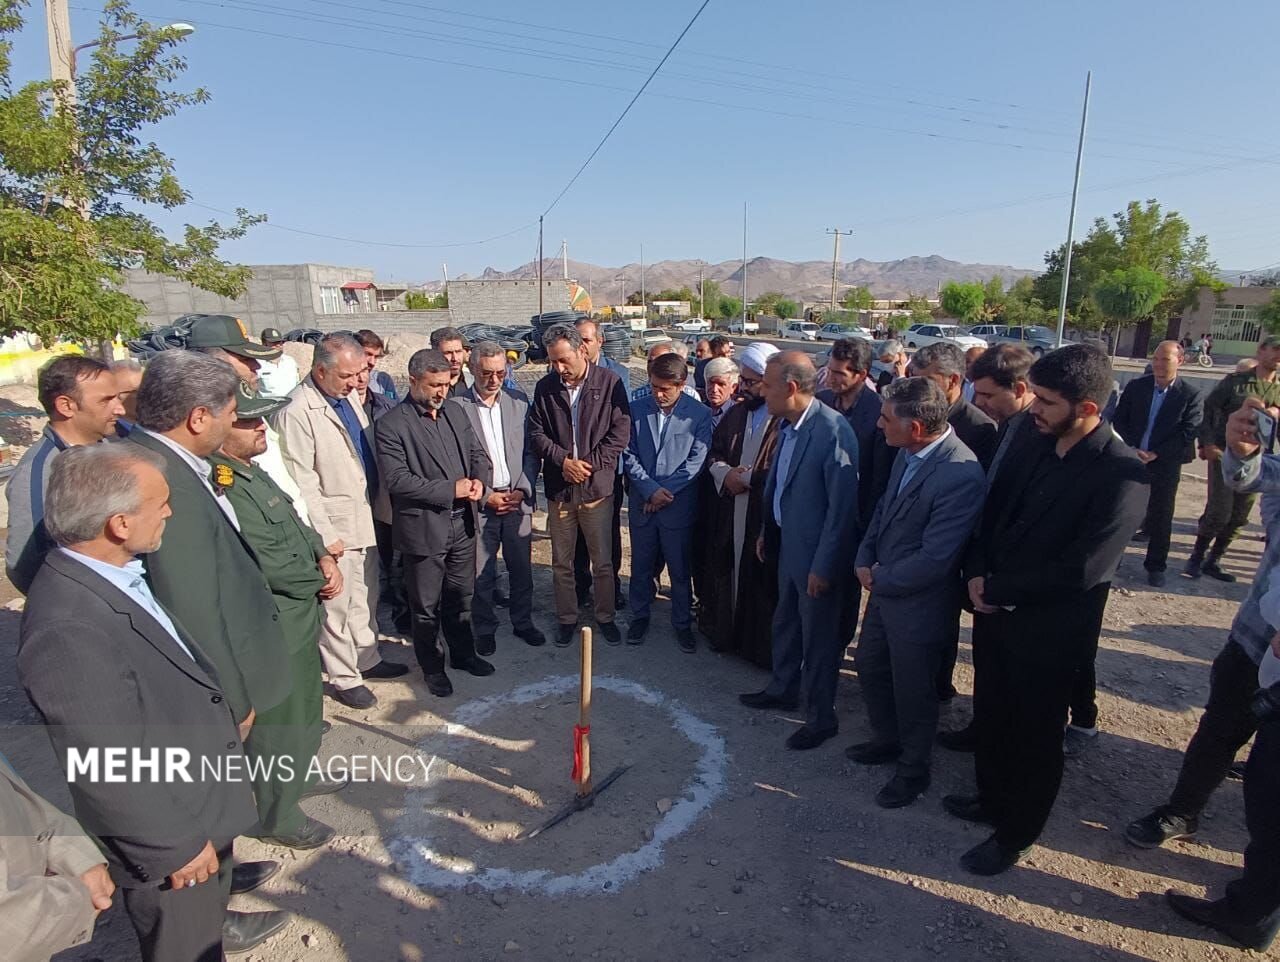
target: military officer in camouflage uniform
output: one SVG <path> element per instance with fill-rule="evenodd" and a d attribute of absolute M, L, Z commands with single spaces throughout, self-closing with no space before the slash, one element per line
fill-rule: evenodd
<path fill-rule="evenodd" d="M 288 405 L 289 399 L 260 396 L 241 381 L 234 425 L 218 454 L 213 457 L 214 483 L 233 505 L 244 538 L 254 550 L 273 597 L 288 650 L 293 680 L 292 691 L 281 704 L 258 715 L 254 727 L 259 756 L 291 759 L 290 772 L 278 764 L 271 778 L 254 778 L 262 838 L 297 849 L 317 848 L 335 834 L 330 827 L 306 815 L 297 804 L 302 798 L 338 790 L 346 783 L 308 782 L 305 774 L 320 745 L 322 718 L 321 664 L 318 644 L 321 626 L 321 601 L 341 592 L 341 573 L 316 532 L 301 521 L 289 496 L 252 459 L 266 450 L 266 416 Z"/>

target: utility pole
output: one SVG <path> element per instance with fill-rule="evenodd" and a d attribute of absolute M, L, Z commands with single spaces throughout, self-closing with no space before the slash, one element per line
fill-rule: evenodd
<path fill-rule="evenodd" d="M 543 289 L 543 219 L 544 215 L 540 215 L 539 220 L 538 257 L 537 273 L 539 293 L 538 301 L 539 303 L 539 326 L 541 326 L 541 317 L 544 312 Z"/>
<path fill-rule="evenodd" d="M 826 233 L 834 235 L 834 249 L 832 267 L 832 274 L 830 304 L 830 309 L 833 314 L 836 307 L 838 280 L 838 270 L 840 250 L 840 241 L 842 234 L 852 236 L 853 230 L 844 231 L 838 229 L 827 229 Z"/>
<path fill-rule="evenodd" d="M 562 256 L 563 278 L 567 282 L 569 279 L 569 275 L 567 263 L 567 240 L 562 240 Z"/>
<path fill-rule="evenodd" d="M 647 321 L 648 317 L 645 281 L 645 268 L 643 243 L 640 247 L 641 288 L 641 294 L 643 315 Z"/>
<path fill-rule="evenodd" d="M 743 237 L 742 280 L 741 284 L 742 306 L 742 334 L 746 334 L 747 312 L 747 254 L 748 232 L 748 205 L 744 200 Z"/>
<path fill-rule="evenodd" d="M 61 82 L 58 97 L 63 109 L 74 109 L 76 101 L 72 63 L 73 49 L 69 11 L 67 0 L 45 0 L 45 4 L 51 79 L 56 83 Z"/>
<path fill-rule="evenodd" d="M 699 316 L 705 319 L 704 288 L 704 271 L 702 266 L 699 267 Z"/>
<path fill-rule="evenodd" d="M 1064 340 L 1065 318 L 1072 257 L 1074 222 L 1076 216 L 1078 192 L 1080 182 L 1091 85 L 1091 70 L 1087 74 L 1075 170 L 1072 196 L 1063 266 L 1057 333 L 1057 346 L 1062 347 Z M 1114 343 L 1118 345 L 1118 330 L 1117 339 Z"/>

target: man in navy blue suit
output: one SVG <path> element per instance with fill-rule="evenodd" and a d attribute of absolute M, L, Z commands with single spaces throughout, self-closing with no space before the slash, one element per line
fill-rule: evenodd
<path fill-rule="evenodd" d="M 671 582 L 671 620 L 682 652 L 693 653 L 697 645 L 692 628 L 691 543 L 698 498 L 696 480 L 705 465 L 712 433 L 712 415 L 706 406 L 683 393 L 688 370 L 684 359 L 673 352 L 659 357 L 649 363 L 650 394 L 631 405 L 632 430 L 622 463 L 630 482 L 629 511 L 632 563 L 629 597 L 632 614 L 627 640 L 631 644 L 642 644 L 650 622 L 650 609 L 660 557 L 665 559 Z"/>

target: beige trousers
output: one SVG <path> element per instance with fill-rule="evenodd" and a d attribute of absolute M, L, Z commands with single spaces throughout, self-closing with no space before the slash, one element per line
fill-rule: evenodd
<path fill-rule="evenodd" d="M 320 640 L 321 660 L 329 681 L 337 690 L 346 690 L 363 684 L 361 672 L 378 664 L 381 659 L 378 648 L 376 618 L 376 604 L 379 588 L 379 562 L 376 547 L 358 549 L 347 548 L 337 562 L 343 578 L 343 592 L 336 597 L 323 603 L 323 619 Z"/>
<path fill-rule="evenodd" d="M 576 624 L 578 617 L 577 598 L 574 577 L 574 562 L 579 528 L 583 533 L 591 564 L 596 621 L 601 624 L 613 623 L 615 616 L 614 577 L 612 558 L 612 525 L 613 497 L 609 496 L 592 502 L 551 502 L 548 506 L 548 529 L 552 546 L 552 562 L 555 599 L 558 622 L 563 625 Z"/>

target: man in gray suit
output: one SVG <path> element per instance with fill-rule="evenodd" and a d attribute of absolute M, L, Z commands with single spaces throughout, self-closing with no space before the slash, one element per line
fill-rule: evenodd
<path fill-rule="evenodd" d="M 938 717 L 938 698 L 935 679 L 954 626 L 959 590 L 959 561 L 983 504 L 985 476 L 979 461 L 948 424 L 949 401 L 943 390 L 927 377 L 909 377 L 887 386 L 879 422 L 889 445 L 900 449 L 886 489 L 857 553 L 856 575 L 869 596 L 855 659 L 873 733 L 872 740 L 851 746 L 845 754 L 855 762 L 874 765 L 897 761 L 896 775 L 877 793 L 876 802 L 884 808 L 900 808 L 914 801 L 930 784 L 929 763 Z"/>
<path fill-rule="evenodd" d="M 741 695 L 739 700 L 748 707 L 794 709 L 802 693 L 806 704 L 806 723 L 788 738 L 787 747 L 801 751 L 817 747 L 839 731 L 834 706 L 843 643 L 840 628 L 841 597 L 852 575 L 857 517 L 857 440 L 845 417 L 815 399 L 816 373 L 809 355 L 799 350 L 776 353 L 767 363 L 763 384 L 769 414 L 785 421 L 764 493 L 767 524 L 755 547 L 762 562 L 767 553 L 778 558 L 779 600 L 773 619 L 773 678 L 763 691 Z"/>
<path fill-rule="evenodd" d="M 521 392 L 503 389 L 507 360 L 504 349 L 492 340 L 474 344 L 469 362 L 474 378 L 471 388 L 448 401 L 464 409 L 493 466 L 492 480 L 481 498 L 476 556 L 476 577 L 471 614 L 476 653 L 486 657 L 496 650 L 497 619 L 495 601 L 498 555 L 500 550 L 510 576 L 510 612 L 515 634 L 530 646 L 540 646 L 547 640 L 533 622 L 531 549 L 534 488 L 540 463 L 527 447 L 525 428 L 529 399 Z"/>

